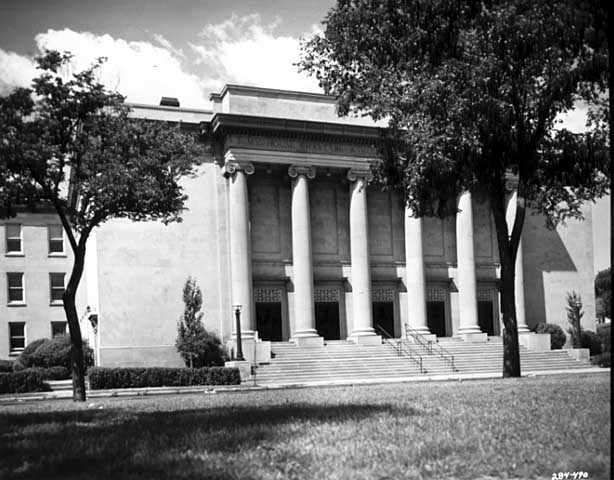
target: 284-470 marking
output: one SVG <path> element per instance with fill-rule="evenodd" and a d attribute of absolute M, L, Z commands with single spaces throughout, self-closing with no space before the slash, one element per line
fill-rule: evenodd
<path fill-rule="evenodd" d="M 580 472 L 561 472 L 553 473 L 552 475 L 552 479 L 550 480 L 554 480 L 575 479 L 573 480 L 581 479 L 585 479 L 589 477 L 589 476 L 588 472 L 578 471 Z"/>

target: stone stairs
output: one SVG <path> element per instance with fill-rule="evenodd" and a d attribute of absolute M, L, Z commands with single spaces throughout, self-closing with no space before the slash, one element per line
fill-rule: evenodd
<path fill-rule="evenodd" d="M 360 380 L 396 379 L 425 376 L 439 376 L 480 373 L 489 373 L 496 374 L 502 371 L 503 346 L 501 337 L 490 337 L 486 343 L 470 343 L 454 338 L 440 338 L 437 343 L 454 356 L 456 371 L 453 372 L 449 365 L 436 355 L 429 355 L 418 345 L 411 346 L 422 358 L 422 373 L 418 364 L 407 358 L 398 355 L 390 345 L 359 345 L 346 341 L 327 341 L 324 347 L 298 347 L 291 343 L 285 342 L 272 343 L 272 352 L 274 356 L 269 364 L 258 366 L 254 380 L 257 385 L 282 385 L 324 382 L 348 382 Z M 520 349 L 522 373 L 551 370 L 563 370 L 590 367 L 590 362 L 573 359 L 565 350 L 558 350 L 541 352 L 528 350 L 521 345 Z"/>

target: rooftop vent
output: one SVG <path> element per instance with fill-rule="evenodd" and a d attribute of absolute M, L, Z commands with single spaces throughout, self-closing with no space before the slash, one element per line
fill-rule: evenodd
<path fill-rule="evenodd" d="M 160 102 L 160 106 L 176 107 L 180 107 L 180 104 L 177 98 L 173 97 L 162 97 Z"/>

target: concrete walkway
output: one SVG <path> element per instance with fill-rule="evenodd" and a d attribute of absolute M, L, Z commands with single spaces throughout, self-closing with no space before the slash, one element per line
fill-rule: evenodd
<path fill-rule="evenodd" d="M 413 382 L 438 381 L 454 381 L 490 379 L 502 378 L 502 373 L 466 373 L 464 374 L 429 375 L 395 378 L 385 378 L 343 381 L 332 380 L 312 382 L 277 384 L 268 384 L 264 386 L 255 385 L 251 379 L 241 385 L 231 386 L 213 386 L 209 385 L 185 387 L 159 387 L 93 390 L 88 390 L 87 399 L 121 397 L 200 393 L 204 394 L 235 393 L 293 388 L 387 384 Z M 26 393 L 22 394 L 8 394 L 0 395 L 0 404 L 17 403 L 40 400 L 65 399 L 72 398 L 72 390 L 61 390 L 59 391 Z M 562 370 L 533 371 L 521 376 L 526 378 L 539 376 L 562 375 L 610 374 L 611 368 L 589 367 L 580 369 Z"/>

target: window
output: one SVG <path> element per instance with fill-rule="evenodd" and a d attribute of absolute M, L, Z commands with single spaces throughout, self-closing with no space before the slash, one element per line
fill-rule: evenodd
<path fill-rule="evenodd" d="M 9 323 L 9 338 L 10 354 L 14 355 L 19 353 L 24 350 L 25 346 L 25 323 Z"/>
<path fill-rule="evenodd" d="M 52 337 L 53 337 L 67 333 L 67 322 L 63 321 L 65 322 L 51 322 Z"/>
<path fill-rule="evenodd" d="M 49 254 L 64 254 L 64 242 L 63 229 L 61 225 L 48 225 L 49 249 Z"/>
<path fill-rule="evenodd" d="M 25 303 L 24 289 L 23 280 L 23 273 L 19 272 L 11 272 L 7 273 L 8 295 L 8 304 L 21 304 Z"/>
<path fill-rule="evenodd" d="M 6 234 L 6 254 L 22 254 L 22 248 L 21 225 L 17 224 L 5 224 Z"/>
<path fill-rule="evenodd" d="M 64 282 L 65 273 L 50 273 L 50 294 L 51 304 L 62 304 L 62 297 L 65 289 Z"/>

